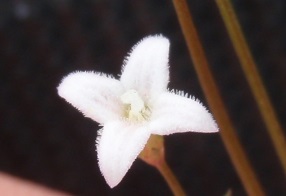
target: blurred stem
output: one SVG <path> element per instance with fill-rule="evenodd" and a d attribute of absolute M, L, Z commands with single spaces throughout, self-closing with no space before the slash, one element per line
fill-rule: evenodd
<path fill-rule="evenodd" d="M 195 27 L 187 4 L 185 0 L 173 0 L 173 2 L 177 15 L 180 24 L 191 56 L 194 63 L 194 66 L 204 93 L 211 109 L 219 125 L 220 129 L 220 134 L 228 153 L 235 168 L 237 172 L 248 195 L 262 196 L 264 193 L 247 158 L 245 153 L 239 141 L 234 128 L 228 115 L 222 99 L 219 94 L 218 89 L 214 80 L 207 61 Z"/>
<path fill-rule="evenodd" d="M 258 71 L 256 67 L 255 63 L 243 34 L 240 26 L 232 6 L 229 0 L 216 0 L 216 1 L 225 24 L 242 67 L 255 98 L 270 136 L 275 148 L 277 154 L 279 158 L 283 168 L 285 175 L 286 173 L 286 143 L 282 128 L 277 119 L 276 115 L 266 91 Z"/>
<path fill-rule="evenodd" d="M 156 166 L 156 167 L 164 178 L 171 189 L 175 196 L 184 196 L 186 195 L 183 190 L 181 186 L 171 170 L 169 166 L 164 159 L 163 161 L 162 159 L 161 163 Z"/>
<path fill-rule="evenodd" d="M 140 152 L 139 158 L 158 169 L 161 174 L 164 178 L 175 196 L 184 196 L 186 195 L 183 189 L 175 176 L 169 167 L 165 160 L 164 140 L 162 136 L 155 135 L 151 135 L 145 147 L 141 153 Z"/>

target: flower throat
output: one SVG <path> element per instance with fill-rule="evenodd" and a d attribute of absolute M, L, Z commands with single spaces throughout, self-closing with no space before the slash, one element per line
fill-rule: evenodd
<path fill-rule="evenodd" d="M 126 106 L 125 111 L 125 115 L 129 120 L 136 121 L 144 121 L 148 119 L 150 115 L 150 110 L 144 103 L 144 102 L 136 90 L 131 89 L 124 93 L 120 98 L 123 104 L 124 103 Z"/>

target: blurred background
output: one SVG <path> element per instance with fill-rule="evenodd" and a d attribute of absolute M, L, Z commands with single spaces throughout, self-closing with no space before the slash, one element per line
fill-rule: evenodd
<path fill-rule="evenodd" d="M 101 175 L 98 167 L 95 148 L 98 126 L 96 122 L 86 118 L 57 95 L 56 87 L 65 75 L 76 70 L 92 70 L 115 75 L 119 75 L 124 57 L 133 45 L 145 36 L 152 34 L 162 34 L 171 40 L 170 60 L 170 87 L 186 91 L 199 99 L 207 105 L 187 50 L 171 0 L 124 0 L 120 1 L 112 0 L 12 0 L 8 1 L 0 0 L 0 146 L 0 170 L 7 173 L 76 195 L 143 195 L 172 195 L 164 180 L 156 170 L 137 159 L 122 181 L 115 189 L 110 189 Z M 189 0 L 189 5 L 202 40 L 210 65 L 238 134 L 259 179 L 268 195 L 286 195 L 285 178 L 256 105 L 229 40 L 214 0 Z M 286 0 L 233 0 L 234 5 L 268 92 L 284 130 L 286 126 L 286 57 L 285 53 L 286 49 Z M 231 188 L 233 195 L 246 195 L 244 190 L 227 154 L 219 134 L 186 133 L 172 135 L 165 137 L 167 160 L 173 170 L 189 195 L 203 195 L 222 196 Z"/>

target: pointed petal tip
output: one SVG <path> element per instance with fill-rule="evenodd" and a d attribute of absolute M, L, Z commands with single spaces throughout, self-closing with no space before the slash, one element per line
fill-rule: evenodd
<path fill-rule="evenodd" d="M 157 35 L 151 35 L 147 36 L 142 39 L 136 44 L 132 47 L 131 52 L 140 45 L 143 45 L 140 47 L 145 47 L 146 45 L 146 48 L 154 46 L 157 46 L 158 49 L 160 45 L 160 48 L 165 49 L 169 49 L 170 43 L 169 39 L 160 34 L 155 34 Z"/>
<path fill-rule="evenodd" d="M 101 172 L 101 173 L 105 180 L 107 184 L 110 188 L 114 188 L 115 187 L 120 183 L 122 179 L 112 179 L 105 174 L 104 174 Z M 99 169 L 101 170 L 101 168 Z"/>
<path fill-rule="evenodd" d="M 119 119 L 121 117 L 122 111 L 121 103 L 118 97 L 123 91 L 122 85 L 119 81 L 115 79 L 111 76 L 96 72 L 90 71 L 76 71 L 78 72 L 73 72 L 64 77 L 61 82 L 57 88 L 59 96 L 63 98 L 81 112 L 86 117 L 90 118 L 99 123 L 103 123 L 109 120 L 115 119 Z"/>
<path fill-rule="evenodd" d="M 82 78 L 83 78 L 85 74 L 91 73 L 95 73 L 91 71 L 90 72 L 86 71 L 74 71 L 63 77 L 60 83 L 57 88 L 58 94 L 60 97 L 65 98 L 65 95 L 72 89 L 74 84 L 77 83 L 77 79 Z"/>
<path fill-rule="evenodd" d="M 154 103 L 153 108 L 153 112 L 151 118 L 150 127 L 152 127 L 152 133 L 160 135 L 167 135 L 175 133 L 191 132 L 210 133 L 219 132 L 218 126 L 214 119 L 212 115 L 198 100 L 193 97 L 188 98 L 185 93 L 175 94 L 177 93 L 163 93 Z"/>
<path fill-rule="evenodd" d="M 100 135 L 97 139 L 97 149 L 98 163 L 100 170 L 108 185 L 112 188 L 118 185 L 124 177 L 137 157 L 144 147 L 150 137 L 150 133 L 145 126 L 143 127 L 136 124 L 135 125 L 120 121 L 114 121 L 105 124 L 103 129 L 100 131 Z"/>
<path fill-rule="evenodd" d="M 134 89 L 138 91 L 141 96 L 147 95 L 155 96 L 159 93 L 165 91 L 169 82 L 169 52 L 170 44 L 169 40 L 165 37 L 161 35 L 152 35 L 144 38 L 133 46 L 131 50 L 125 58 L 122 69 L 122 73 L 120 79 L 123 85 L 127 89 Z"/>
<path fill-rule="evenodd" d="M 73 79 L 77 72 L 73 72 L 63 77 L 60 83 L 57 88 L 58 95 L 63 98 L 65 99 L 66 97 L 66 93 L 67 95 L 70 90 L 70 88 L 72 88 L 74 79 Z"/>
<path fill-rule="evenodd" d="M 144 37 L 140 42 L 139 40 L 138 44 L 144 41 L 149 41 L 150 39 L 153 43 L 153 41 L 162 42 L 162 43 L 164 42 L 166 44 L 170 44 L 169 39 L 164 36 L 161 34 L 154 34 L 156 35 L 151 35 Z"/>
<path fill-rule="evenodd" d="M 205 126 L 209 128 L 203 131 L 200 132 L 204 133 L 214 133 L 219 132 L 219 128 L 217 123 L 216 122 L 213 118 L 212 114 L 210 112 L 209 115 L 209 119 L 208 123 L 209 125 Z"/>
<path fill-rule="evenodd" d="M 131 54 L 135 51 L 136 48 L 142 48 L 142 52 L 147 50 L 148 48 L 155 47 L 160 51 L 159 48 L 160 48 L 163 50 L 169 50 L 170 44 L 170 43 L 169 39 L 165 37 L 161 34 L 156 34 L 154 35 L 150 35 L 145 37 L 138 42 L 134 45 L 129 53 L 129 54 L 125 59 L 123 64 L 125 65 L 127 64 L 129 59 L 130 59 Z M 155 50 L 154 52 L 156 52 Z M 124 69 L 124 66 L 123 67 Z"/>

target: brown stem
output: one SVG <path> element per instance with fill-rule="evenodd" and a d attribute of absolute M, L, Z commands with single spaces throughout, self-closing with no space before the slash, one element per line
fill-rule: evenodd
<path fill-rule="evenodd" d="M 276 117 L 276 115 L 268 96 L 261 79 L 255 63 L 243 34 L 235 13 L 229 0 L 215 0 L 218 6 L 221 14 L 226 26 L 236 52 L 239 58 L 242 67 L 255 98 L 261 113 L 274 146 L 283 168 L 285 175 L 286 173 L 286 143 L 284 134 L 279 122 Z"/>
<path fill-rule="evenodd" d="M 177 15 L 179 21 L 191 56 L 194 63 L 194 66 L 204 93 L 211 109 L 219 125 L 220 129 L 220 134 L 228 153 L 235 168 L 237 172 L 248 195 L 262 196 L 264 193 L 247 158 L 245 153 L 239 141 L 234 128 L 228 115 L 226 109 L 222 100 L 219 94 L 219 92 L 208 65 L 204 51 L 200 42 L 198 34 L 195 27 L 187 4 L 185 0 L 173 0 L 173 2 Z"/>
<path fill-rule="evenodd" d="M 164 159 L 163 158 L 160 162 L 160 164 L 157 164 L 156 167 L 164 178 L 175 196 L 184 196 L 186 195 L 180 184 L 177 179 L 174 175 L 173 173 Z"/>
<path fill-rule="evenodd" d="M 186 195 L 184 191 L 179 182 L 167 164 L 165 160 L 164 143 L 163 137 L 161 136 L 155 135 L 151 135 L 145 147 L 141 153 L 140 152 L 139 158 L 158 169 L 161 174 L 164 178 L 175 196 L 184 196 Z"/>

